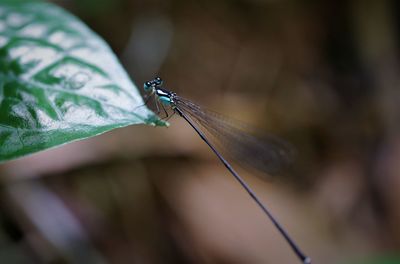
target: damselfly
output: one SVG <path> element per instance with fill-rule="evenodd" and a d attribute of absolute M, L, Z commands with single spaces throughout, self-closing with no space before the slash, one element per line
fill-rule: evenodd
<path fill-rule="evenodd" d="M 201 127 L 211 134 L 235 156 L 240 155 L 241 162 L 266 172 L 270 174 L 278 171 L 288 163 L 290 154 L 287 146 L 281 141 L 275 138 L 270 138 L 266 140 L 260 140 L 244 132 L 243 130 L 232 124 L 229 119 L 211 111 L 205 110 L 192 102 L 179 96 L 175 93 L 162 88 L 163 81 L 158 77 L 153 80 L 148 81 L 144 83 L 144 89 L 147 94 L 146 105 L 150 98 L 154 98 L 158 113 L 159 114 L 162 108 L 167 118 L 173 115 L 169 116 L 165 108 L 168 107 L 187 121 L 190 126 L 195 130 L 200 137 L 210 148 L 228 170 L 247 192 L 272 222 L 290 246 L 299 259 L 304 263 L 311 263 L 311 259 L 304 254 L 285 230 L 261 201 L 250 187 L 221 154 L 209 140 L 200 128 Z"/>

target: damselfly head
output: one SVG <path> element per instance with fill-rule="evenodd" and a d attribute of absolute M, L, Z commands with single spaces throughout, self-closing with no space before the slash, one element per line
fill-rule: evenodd
<path fill-rule="evenodd" d="M 147 92 L 157 87 L 157 86 L 161 86 L 163 82 L 161 78 L 160 77 L 156 77 L 155 79 L 148 81 L 147 80 L 144 84 L 144 90 Z"/>

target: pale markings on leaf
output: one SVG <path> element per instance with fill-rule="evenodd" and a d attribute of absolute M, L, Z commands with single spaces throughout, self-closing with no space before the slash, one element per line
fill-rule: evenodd
<path fill-rule="evenodd" d="M 9 5 L 0 2 L 0 141 L 3 145 L 0 149 L 0 162 L 71 141 L 95 135 L 114 128 L 136 123 L 142 123 L 155 116 L 145 107 L 139 107 L 144 102 L 107 44 L 77 19 L 51 4 L 39 2 L 21 4 Z"/>

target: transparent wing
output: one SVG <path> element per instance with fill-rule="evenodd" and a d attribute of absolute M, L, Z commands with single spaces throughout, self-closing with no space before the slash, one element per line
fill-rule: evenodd
<path fill-rule="evenodd" d="M 202 108 L 188 100 L 177 96 L 175 99 L 176 106 L 204 129 L 212 137 L 219 147 L 223 148 L 231 158 L 242 164 L 259 170 L 269 175 L 274 175 L 284 172 L 292 164 L 294 156 L 294 149 L 286 142 L 274 136 L 270 136 L 260 139 L 246 132 L 246 126 L 238 122 L 214 112 Z"/>

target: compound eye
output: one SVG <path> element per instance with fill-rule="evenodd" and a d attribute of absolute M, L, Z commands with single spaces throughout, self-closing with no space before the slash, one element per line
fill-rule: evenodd
<path fill-rule="evenodd" d="M 156 77 L 154 81 L 155 81 L 156 85 L 161 85 L 163 81 L 162 80 L 160 77 Z"/>
<path fill-rule="evenodd" d="M 144 84 L 144 90 L 146 91 L 150 89 L 152 85 L 153 84 L 149 81 L 146 81 Z"/>

